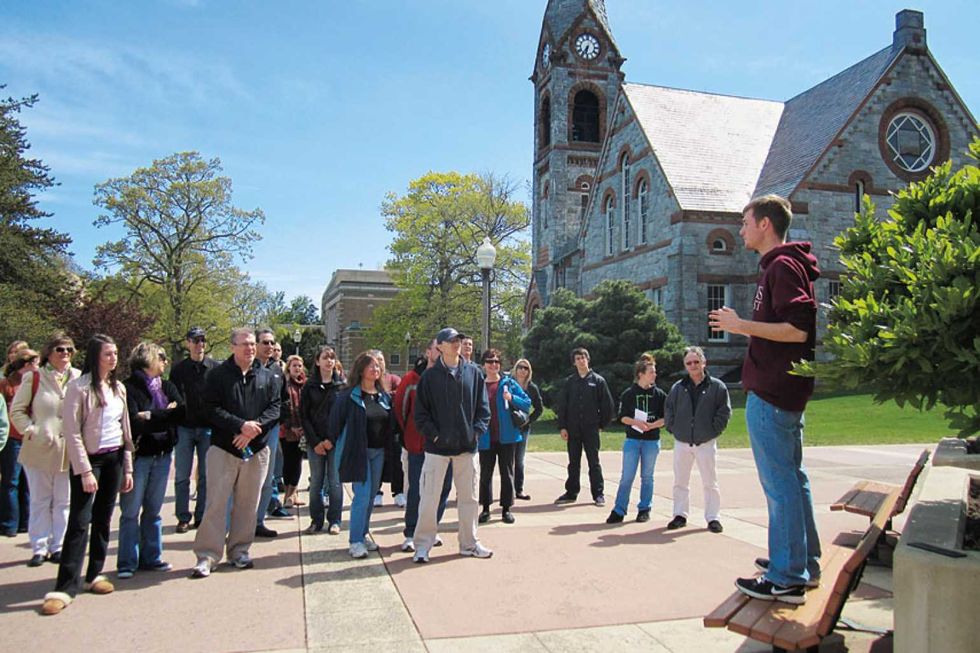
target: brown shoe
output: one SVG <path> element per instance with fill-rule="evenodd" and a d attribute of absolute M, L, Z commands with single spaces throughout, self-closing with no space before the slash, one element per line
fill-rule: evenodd
<path fill-rule="evenodd" d="M 41 609 L 41 615 L 54 615 L 58 614 L 66 608 L 71 602 L 71 598 L 68 594 L 61 592 L 50 592 L 45 597 Z"/>
<path fill-rule="evenodd" d="M 189 522 L 183 521 L 179 521 L 176 527 L 176 532 L 181 534 L 186 533 L 190 530 L 190 526 Z"/>
<path fill-rule="evenodd" d="M 84 584 L 84 590 L 96 594 L 103 595 L 111 593 L 114 591 L 114 586 L 105 576 L 101 575 L 96 577 L 93 581 Z"/>

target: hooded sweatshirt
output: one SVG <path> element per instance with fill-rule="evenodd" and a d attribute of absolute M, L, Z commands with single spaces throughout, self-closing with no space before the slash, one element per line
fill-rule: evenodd
<path fill-rule="evenodd" d="M 751 336 L 742 371 L 743 389 L 756 393 L 759 397 L 781 409 L 796 412 L 803 411 L 813 390 L 813 379 L 789 374 L 793 361 L 814 360 L 817 304 L 813 284 L 820 274 L 816 258 L 810 253 L 811 243 L 791 242 L 774 248 L 765 254 L 760 261 L 761 274 L 753 303 L 752 321 L 772 323 L 787 322 L 808 335 L 804 343 L 779 342 Z"/>

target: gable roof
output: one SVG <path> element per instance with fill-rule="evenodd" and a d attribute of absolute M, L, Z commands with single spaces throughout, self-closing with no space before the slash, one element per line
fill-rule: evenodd
<path fill-rule="evenodd" d="M 681 208 L 691 210 L 739 212 L 751 198 L 767 156 L 783 110 L 782 102 L 721 95 L 642 84 L 623 83 L 623 91 L 651 148 L 654 153 Z"/>
<path fill-rule="evenodd" d="M 754 195 L 774 193 L 787 197 L 792 193 L 860 106 L 903 50 L 889 46 L 808 90 L 787 101 L 767 159 L 759 177 Z"/>

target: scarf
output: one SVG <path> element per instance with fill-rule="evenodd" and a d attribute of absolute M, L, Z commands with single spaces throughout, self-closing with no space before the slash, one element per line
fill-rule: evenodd
<path fill-rule="evenodd" d="M 153 409 L 165 409 L 168 404 L 167 398 L 162 388 L 162 378 L 159 376 L 151 378 L 147 376 L 143 370 L 135 370 L 134 375 L 141 379 L 151 396 Z"/>

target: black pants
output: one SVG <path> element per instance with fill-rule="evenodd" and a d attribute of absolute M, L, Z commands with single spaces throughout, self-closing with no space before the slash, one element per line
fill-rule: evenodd
<path fill-rule="evenodd" d="M 604 488 L 602 472 L 599 458 L 600 438 L 599 430 L 595 428 L 590 429 L 570 429 L 567 444 L 569 463 L 567 468 L 568 476 L 565 486 L 566 492 L 571 495 L 577 496 L 580 490 L 581 455 L 584 448 L 589 470 L 589 478 L 593 500 L 604 495 Z"/>
<path fill-rule="evenodd" d="M 385 456 L 382 474 L 382 481 L 390 484 L 391 492 L 392 496 L 404 493 L 404 471 L 401 462 L 401 447 L 397 442 L 385 448 Z M 378 494 L 384 494 L 380 488 Z"/>
<path fill-rule="evenodd" d="M 283 483 L 288 486 L 298 486 L 300 480 L 302 465 L 302 456 L 299 445 L 299 441 L 293 441 L 279 440 L 283 455 Z"/>
<path fill-rule="evenodd" d="M 516 494 L 524 494 L 525 463 L 528 433 L 523 433 L 523 439 L 515 445 L 515 464 L 514 485 Z"/>
<path fill-rule="evenodd" d="M 72 473 L 70 477 L 70 509 L 55 590 L 75 597 L 81 587 L 81 570 L 86 551 L 86 540 L 91 523 L 91 534 L 89 544 L 89 560 L 84 582 L 90 582 L 102 572 L 108 549 L 111 517 L 118 497 L 123 477 L 123 450 L 106 454 L 90 455 L 89 459 L 98 487 L 95 493 L 85 493 L 82 487 L 81 476 Z"/>
<path fill-rule="evenodd" d="M 509 510 L 514 502 L 514 468 L 516 443 L 504 444 L 497 442 L 491 442 L 489 450 L 479 450 L 480 471 L 479 502 L 487 511 L 493 501 L 492 481 L 495 462 L 501 478 L 500 505 L 505 510 Z"/>

